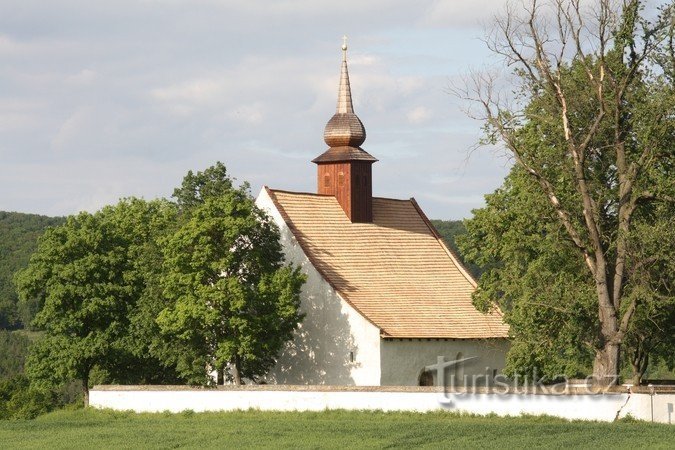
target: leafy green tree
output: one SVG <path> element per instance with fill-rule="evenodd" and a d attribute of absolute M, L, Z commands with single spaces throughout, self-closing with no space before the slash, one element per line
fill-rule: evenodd
<path fill-rule="evenodd" d="M 134 348 L 129 348 L 129 317 L 146 286 L 146 274 L 137 262 L 150 240 L 173 219 L 172 206 L 163 201 L 147 202 L 135 199 L 121 201 L 116 206 L 106 207 L 94 214 L 84 213 L 69 217 L 64 225 L 48 230 L 40 239 L 37 251 L 32 255 L 28 267 L 17 274 L 16 281 L 21 299 L 38 298 L 42 306 L 34 321 L 34 326 L 45 331 L 45 336 L 34 345 L 26 363 L 26 373 L 36 387 L 52 387 L 74 378 L 82 380 L 84 399 L 87 405 L 90 375 L 95 368 L 109 372 L 112 379 L 116 377 L 138 378 L 126 370 L 130 365 L 120 363 L 134 358 Z"/>
<path fill-rule="evenodd" d="M 619 372 L 621 349 L 642 308 L 646 302 L 655 302 L 657 311 L 668 304 L 658 296 L 645 296 L 648 291 L 657 291 L 636 273 L 640 266 L 654 266 L 656 262 L 641 257 L 639 249 L 645 234 L 655 233 L 661 221 L 674 221 L 667 208 L 661 209 L 665 217 L 652 214 L 660 203 L 673 203 L 675 196 L 673 169 L 675 162 L 675 105 L 673 45 L 673 4 L 665 4 L 651 22 L 644 18 L 642 1 L 629 0 L 618 8 L 610 0 L 598 0 L 593 11 L 577 0 L 567 0 L 542 4 L 533 0 L 521 10 L 509 9 L 505 18 L 496 21 L 489 46 L 514 68 L 515 96 L 500 92 L 492 76 L 474 75 L 463 95 L 476 101 L 485 119 L 488 142 L 502 143 L 549 209 L 532 210 L 527 218 L 540 224 L 553 219 L 559 227 L 561 251 L 571 248 L 584 269 L 579 282 L 590 277 L 590 284 L 583 284 L 581 300 L 591 286 L 594 298 L 586 307 L 594 316 L 592 331 L 593 375 L 599 383 L 614 383 Z M 509 303 L 498 289 L 493 289 L 492 303 Z M 489 290 L 494 274 L 481 278 L 481 288 Z M 542 283 L 538 289 L 545 290 L 550 287 Z"/>
<path fill-rule="evenodd" d="M 305 278 L 296 267 L 284 266 L 277 226 L 254 203 L 246 184 L 236 189 L 223 164 L 219 164 L 197 174 L 189 173 L 174 194 L 181 209 L 182 221 L 178 230 L 165 241 L 164 260 L 163 294 L 171 303 L 159 315 L 157 321 L 163 333 L 188 351 L 173 355 L 173 361 L 179 373 L 191 382 L 203 384 L 212 383 L 206 368 L 218 371 L 219 380 L 230 379 L 240 385 L 243 378 L 255 380 L 272 366 L 281 347 L 291 338 L 301 319 L 299 294 Z"/>

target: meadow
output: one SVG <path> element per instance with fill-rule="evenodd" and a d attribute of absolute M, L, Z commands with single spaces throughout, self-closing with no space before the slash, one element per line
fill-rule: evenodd
<path fill-rule="evenodd" d="M 675 427 L 628 420 L 612 423 L 569 421 L 548 417 L 480 417 L 441 412 L 423 414 L 345 411 L 299 412 L 272 412 L 250 411 L 211 413 L 196 413 L 188 411 L 181 413 L 140 414 L 108 410 L 61 410 L 30 420 L 0 421 L 0 446 L 7 449 L 38 448 L 317 448 L 438 448 L 443 447 L 466 448 L 632 448 L 672 448 L 675 441 Z"/>

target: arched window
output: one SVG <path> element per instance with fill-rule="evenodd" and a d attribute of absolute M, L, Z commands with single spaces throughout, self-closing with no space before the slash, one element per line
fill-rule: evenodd
<path fill-rule="evenodd" d="M 420 375 L 419 378 L 419 386 L 434 386 L 433 375 L 430 371 L 426 370 L 423 370 Z"/>

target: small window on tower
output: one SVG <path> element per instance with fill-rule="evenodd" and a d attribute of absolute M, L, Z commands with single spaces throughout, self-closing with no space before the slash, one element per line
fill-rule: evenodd
<path fill-rule="evenodd" d="M 338 183 L 340 186 L 344 185 L 344 172 L 340 171 L 338 175 Z"/>
<path fill-rule="evenodd" d="M 324 176 L 324 187 L 328 188 L 329 186 L 330 188 L 330 174 L 326 173 Z"/>

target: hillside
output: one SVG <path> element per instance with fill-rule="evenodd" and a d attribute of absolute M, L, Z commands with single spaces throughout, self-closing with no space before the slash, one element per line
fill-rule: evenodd
<path fill-rule="evenodd" d="M 47 227 L 60 225 L 65 219 L 60 217 L 48 217 L 39 215 L 10 212 L 0 212 L 0 329 L 11 329 L 22 328 L 29 322 L 34 312 L 34 305 L 18 305 L 18 299 L 12 280 L 15 272 L 26 265 L 37 244 L 37 240 Z"/>

